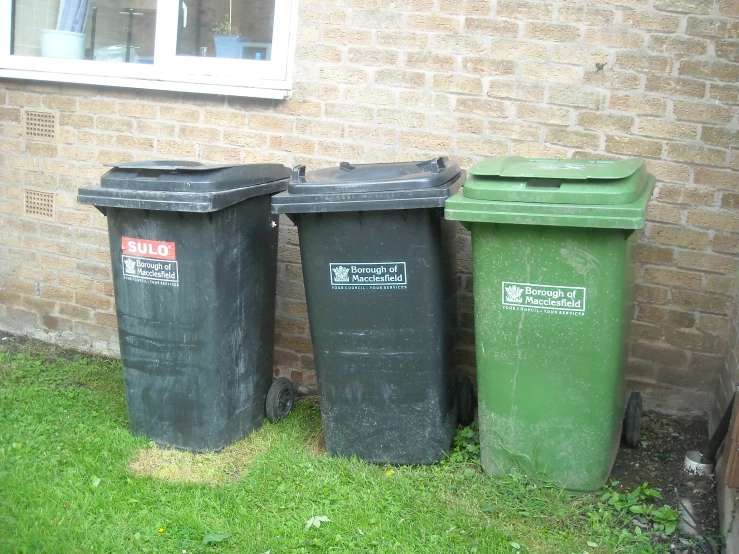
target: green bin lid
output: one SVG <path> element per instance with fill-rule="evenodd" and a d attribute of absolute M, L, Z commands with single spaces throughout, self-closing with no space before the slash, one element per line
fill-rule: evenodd
<path fill-rule="evenodd" d="M 608 160 L 554 159 L 532 159 L 514 156 L 487 159 L 480 162 L 471 169 L 463 190 L 466 198 L 494 201 L 579 205 L 614 205 L 631 204 L 640 198 L 648 182 L 648 175 L 645 163 L 640 159 Z"/>

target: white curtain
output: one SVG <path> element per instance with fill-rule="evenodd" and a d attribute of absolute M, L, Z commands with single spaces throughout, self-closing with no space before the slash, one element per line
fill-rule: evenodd
<path fill-rule="evenodd" d="M 68 31 L 80 33 L 84 32 L 88 14 L 89 0 L 60 0 L 60 6 L 56 29 L 62 31 Z"/>

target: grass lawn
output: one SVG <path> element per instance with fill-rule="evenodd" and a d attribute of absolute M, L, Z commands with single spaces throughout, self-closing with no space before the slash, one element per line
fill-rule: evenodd
<path fill-rule="evenodd" d="M 320 449 L 320 415 L 315 400 L 301 400 L 289 417 L 274 426 L 269 424 L 220 454 L 197 455 L 161 450 L 146 440 L 129 435 L 120 364 L 116 361 L 67 353 L 59 357 L 39 353 L 11 354 L 0 352 L 0 552 L 59 553 L 202 553 L 206 552 L 272 554 L 310 552 L 426 553 L 471 552 L 487 553 L 546 552 L 557 553 L 652 552 L 647 541 L 624 528 L 630 518 L 609 510 L 597 496 L 571 496 L 552 486 L 528 480 L 519 474 L 495 480 L 480 472 L 473 441 L 461 434 L 456 453 L 446 463 L 425 467 L 394 467 L 370 465 L 354 459 L 329 458 Z"/>

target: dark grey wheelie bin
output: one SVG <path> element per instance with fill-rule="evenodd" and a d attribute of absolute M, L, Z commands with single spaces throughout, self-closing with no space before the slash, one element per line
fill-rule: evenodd
<path fill-rule="evenodd" d="M 167 446 L 192 451 L 218 450 L 262 425 L 265 415 L 265 403 L 269 390 L 271 403 L 266 410 L 274 415 L 290 410 L 293 391 L 283 379 L 273 385 L 273 341 L 278 220 L 270 211 L 270 196 L 285 189 L 290 169 L 276 164 L 209 166 L 194 162 L 155 162 L 124 163 L 106 172 L 99 187 L 80 189 L 77 202 L 94 205 L 107 215 L 122 364 L 131 432 Z"/>
<path fill-rule="evenodd" d="M 441 158 L 422 162 L 358 165 L 343 163 L 338 167 L 306 172 L 304 165 L 294 169 L 287 191 L 271 198 L 274 213 L 286 213 L 298 227 L 309 318 L 317 374 L 322 419 L 328 452 L 334 455 L 355 456 L 370 462 L 401 464 L 430 463 L 442 459 L 451 442 L 456 413 L 451 366 L 452 334 L 455 315 L 455 244 L 456 224 L 443 219 L 444 200 L 459 189 L 466 176 L 457 163 Z"/>

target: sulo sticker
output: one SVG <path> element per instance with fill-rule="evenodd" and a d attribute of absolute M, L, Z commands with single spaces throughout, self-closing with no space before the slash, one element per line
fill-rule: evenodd
<path fill-rule="evenodd" d="M 178 264 L 176 260 L 176 248 L 174 242 L 159 241 L 126 237 L 122 237 L 122 267 L 124 279 L 134 281 L 173 286 L 179 286 Z"/>
<path fill-rule="evenodd" d="M 581 316 L 585 315 L 586 305 L 586 288 L 582 287 L 558 286 L 538 284 L 509 282 L 503 281 L 502 286 L 502 300 L 503 308 L 508 310 L 529 311 Z"/>
<path fill-rule="evenodd" d="M 407 274 L 405 262 L 386 262 L 354 263 L 329 263 L 330 283 L 333 290 L 368 289 L 407 289 Z"/>

